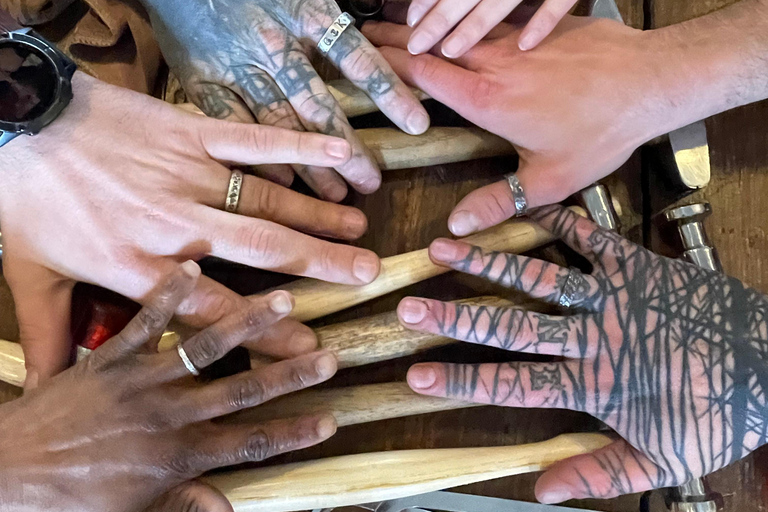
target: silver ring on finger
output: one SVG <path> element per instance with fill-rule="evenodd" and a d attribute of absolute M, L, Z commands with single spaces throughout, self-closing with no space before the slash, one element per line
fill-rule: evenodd
<path fill-rule="evenodd" d="M 525 215 L 528 210 L 528 203 L 523 189 L 516 174 L 512 173 L 505 176 L 510 188 L 515 206 L 515 217 L 519 217 Z"/>
<path fill-rule="evenodd" d="M 225 212 L 236 213 L 238 208 L 244 177 L 244 173 L 238 170 L 233 170 L 229 182 L 229 184 L 225 202 Z"/>
<path fill-rule="evenodd" d="M 354 17 L 348 13 L 345 12 L 338 16 L 327 30 L 318 43 L 317 47 L 323 55 L 327 55 L 328 53 L 344 32 L 350 25 L 354 25 L 355 21 Z"/>
<path fill-rule="evenodd" d="M 176 345 L 177 351 L 185 367 L 192 375 L 196 377 L 200 375 L 200 372 L 188 356 L 186 352 L 181 343 Z"/>
<path fill-rule="evenodd" d="M 567 308 L 575 304 L 583 301 L 588 293 L 589 285 L 584 275 L 577 269 L 570 268 L 562 287 L 559 299 L 559 305 Z"/>

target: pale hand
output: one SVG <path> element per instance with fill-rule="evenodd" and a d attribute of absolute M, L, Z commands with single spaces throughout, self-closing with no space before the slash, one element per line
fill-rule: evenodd
<path fill-rule="evenodd" d="M 210 255 L 260 268 L 355 285 L 371 282 L 379 272 L 379 260 L 373 252 L 312 238 L 300 231 L 348 240 L 362 236 L 368 223 L 360 211 L 310 198 L 254 176 L 245 176 L 238 214 L 222 212 L 230 177 L 229 162 L 248 164 L 295 162 L 324 165 L 348 162 L 351 148 L 343 139 L 270 127 L 226 122 L 186 113 L 153 98 L 99 82 L 79 72 L 74 79 L 74 101 L 57 120 L 35 137 L 19 137 L 3 148 L 0 169 L 4 181 L 0 196 L 0 220 L 4 241 L 4 272 L 14 296 L 28 370 L 29 387 L 67 367 L 72 347 L 69 332 L 71 290 L 76 280 L 99 285 L 143 303 L 160 278 L 181 261 Z M 202 328 L 247 304 L 247 300 L 204 276 L 177 311 L 183 321 Z M 312 331 L 290 319 L 270 329 L 271 342 L 262 347 L 272 355 L 293 355 L 316 347 Z"/>
<path fill-rule="evenodd" d="M 484 38 L 498 25 L 502 22 L 521 4 L 523 0 L 412 0 L 407 13 L 407 24 L 415 29 L 409 40 L 408 49 L 414 55 L 426 53 L 442 40 L 441 51 L 444 56 L 450 58 L 457 58 L 462 56 Z M 518 38 L 518 47 L 522 50 L 531 50 L 550 34 L 559 22 L 569 12 L 578 0 L 545 0 L 532 17 Z"/>

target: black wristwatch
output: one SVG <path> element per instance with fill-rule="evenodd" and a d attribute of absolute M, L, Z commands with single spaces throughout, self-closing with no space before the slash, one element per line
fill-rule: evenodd
<path fill-rule="evenodd" d="M 73 62 L 53 45 L 31 29 L 22 27 L 6 12 L 0 9 L 0 147 L 22 134 L 34 135 L 57 118 L 70 102 L 72 98 L 71 80 L 77 68 Z"/>

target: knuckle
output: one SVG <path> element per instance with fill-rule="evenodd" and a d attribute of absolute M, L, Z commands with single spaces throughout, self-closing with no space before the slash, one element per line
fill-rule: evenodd
<path fill-rule="evenodd" d="M 183 477 L 196 474 L 198 471 L 195 452 L 191 449 L 185 448 L 181 448 L 172 453 L 162 465 L 162 472 L 166 474 L 175 475 Z"/>
<path fill-rule="evenodd" d="M 148 304 L 141 309 L 137 315 L 138 324 L 145 333 L 150 333 L 165 328 L 167 321 L 167 314 L 156 304 Z"/>
<path fill-rule="evenodd" d="M 251 434 L 241 449 L 242 460 L 246 460 L 255 462 L 262 461 L 272 456 L 275 451 L 275 445 L 271 436 L 262 428 Z"/>
<path fill-rule="evenodd" d="M 409 59 L 411 71 L 413 75 L 421 78 L 428 82 L 434 78 L 438 70 L 435 61 L 428 55 L 419 55 Z"/>
<path fill-rule="evenodd" d="M 277 213 L 280 207 L 277 187 L 266 181 L 256 180 L 248 180 L 254 182 L 254 197 L 257 197 L 257 208 L 259 213 L 265 216 L 270 217 Z"/>
<path fill-rule="evenodd" d="M 265 309 L 258 307 L 252 307 L 244 312 L 243 318 L 243 322 L 246 332 L 260 332 L 265 328 L 266 322 Z"/>
<path fill-rule="evenodd" d="M 423 30 L 427 33 L 435 38 L 440 38 L 448 30 L 453 26 L 452 22 L 444 13 L 439 10 L 433 10 L 429 15 L 428 23 L 424 24 Z"/>
<path fill-rule="evenodd" d="M 329 120 L 336 118 L 335 99 L 329 93 L 325 92 L 313 93 L 308 97 L 299 105 L 297 110 L 301 113 L 302 117 L 309 122 L 317 126 L 324 126 L 329 124 Z"/>
<path fill-rule="evenodd" d="M 480 76 L 474 81 L 473 88 L 473 93 L 470 97 L 470 100 L 474 108 L 480 110 L 485 110 L 492 107 L 493 103 L 498 91 L 498 87 L 496 83 L 485 77 Z"/>
<path fill-rule="evenodd" d="M 287 377 L 287 382 L 291 390 L 298 390 L 303 389 L 311 385 L 317 374 L 317 372 L 309 368 L 303 367 L 292 367 L 289 371 Z"/>
<path fill-rule="evenodd" d="M 230 407 L 235 410 L 239 410 L 260 404 L 265 401 L 268 394 L 266 389 L 262 381 L 257 379 L 247 379 L 243 378 L 232 384 L 228 392 L 227 402 Z"/>
<path fill-rule="evenodd" d="M 254 222 L 238 229 L 235 235 L 236 242 L 244 257 L 253 260 L 258 260 L 268 265 L 276 261 L 280 246 L 279 234 L 268 226 L 258 222 Z"/>
<path fill-rule="evenodd" d="M 223 336 L 220 330 L 216 327 L 212 327 L 200 333 L 186 351 L 193 364 L 199 368 L 206 366 L 211 362 L 216 360 L 223 355 Z"/>

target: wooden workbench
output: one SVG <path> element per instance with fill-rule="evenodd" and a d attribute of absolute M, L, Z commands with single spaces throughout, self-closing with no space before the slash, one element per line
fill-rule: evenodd
<path fill-rule="evenodd" d="M 768 253 L 768 214 L 763 214 L 768 204 L 768 102 L 732 111 L 708 121 L 713 177 L 711 185 L 695 197 L 711 201 L 715 213 L 707 224 L 710 236 L 719 249 L 726 272 L 768 293 Z M 564 432 L 597 429 L 599 423 L 586 415 L 562 411 L 521 410 L 485 407 L 385 421 L 341 429 L 334 438 L 315 448 L 281 457 L 277 462 L 309 459 L 332 455 L 396 449 L 502 445 L 543 440 Z M 484 161 L 387 173 L 381 190 L 368 197 L 352 197 L 349 202 L 361 208 L 370 218 L 370 230 L 357 244 L 385 257 L 425 247 L 436 237 L 449 235 L 445 221 L 453 206 L 471 190 L 500 178 L 516 164 L 513 158 Z M 708 478 L 714 489 L 723 495 L 726 511 L 741 512 L 767 509 L 764 490 L 768 469 L 768 451 L 762 450 Z M 463 345 L 436 350 L 416 357 L 341 372 L 328 386 L 336 386 L 402 380 L 408 367 L 415 361 L 439 360 L 469 362 L 496 360 L 506 356 L 486 347 Z M 403 296 L 410 295 L 449 299 L 479 295 L 490 291 L 480 280 L 450 273 L 322 320 L 322 325 L 392 310 Z M 637 0 L 618 0 L 626 21 L 636 27 L 659 27 L 689 19 L 730 3 L 726 0 L 647 0 L 644 5 Z M 279 282 L 281 278 L 244 268 L 211 264 L 207 270 L 240 293 L 251 293 Z M 532 501 L 536 475 L 524 475 L 465 487 L 459 490 L 484 495 Z M 568 505 L 608 511 L 638 511 L 638 495 L 603 501 L 580 501 Z M 621 170 L 621 176 L 639 180 L 643 172 L 643 156 L 638 151 Z M 563 263 L 569 257 L 555 244 L 535 253 Z M 615 179 L 608 182 L 619 198 L 625 189 L 640 190 L 639 183 L 628 187 Z M 17 390 L 0 384 L 0 401 L 17 396 Z M 7 318 L 9 300 L 6 290 L 0 290 L 0 302 Z M 15 328 L 7 324 L 0 329 L 1 337 L 13 337 Z M 624 209 L 626 219 L 638 212 L 630 206 Z M 629 233 L 634 240 L 643 240 L 642 234 L 637 231 Z M 374 116 L 361 123 L 382 122 Z"/>

